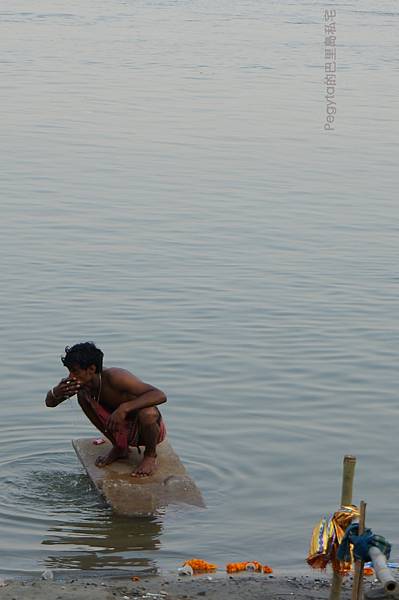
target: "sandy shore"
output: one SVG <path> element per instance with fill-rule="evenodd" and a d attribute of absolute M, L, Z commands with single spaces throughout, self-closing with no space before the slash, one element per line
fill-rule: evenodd
<path fill-rule="evenodd" d="M 288 598 L 298 600 L 328 600 L 330 580 L 325 577 L 315 578 L 310 576 L 290 577 L 275 577 L 244 574 L 246 575 L 230 576 L 226 575 L 186 577 L 171 576 L 167 577 L 156 576 L 143 578 L 138 581 L 132 581 L 129 577 L 116 579 L 112 578 L 72 579 L 49 581 L 38 580 L 26 582 L 18 581 L 8 581 L 5 586 L 0 588 L 0 599 L 5 600 L 80 600 L 196 600 L 203 598 L 210 600 L 287 600 Z M 368 597 L 383 598 L 375 584 L 367 580 L 365 587 Z M 346 579 L 340 600 L 351 600 L 351 579 Z"/>

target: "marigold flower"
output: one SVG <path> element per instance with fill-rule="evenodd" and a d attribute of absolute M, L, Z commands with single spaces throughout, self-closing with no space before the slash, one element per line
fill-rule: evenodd
<path fill-rule="evenodd" d="M 263 568 L 263 573 L 268 574 L 269 574 L 273 573 L 273 569 L 269 566 L 268 565 L 264 565 Z"/>
<path fill-rule="evenodd" d="M 200 559 L 191 559 L 184 562 L 183 565 L 184 566 L 188 565 L 192 568 L 194 572 L 210 572 L 214 571 L 218 568 L 217 565 L 208 562 Z"/>
<path fill-rule="evenodd" d="M 274 571 L 270 567 L 266 565 L 262 565 L 259 561 L 247 561 L 243 562 L 238 562 L 228 563 L 226 566 L 226 572 L 231 573 L 239 572 L 247 570 L 252 570 L 256 572 L 271 573 Z"/>

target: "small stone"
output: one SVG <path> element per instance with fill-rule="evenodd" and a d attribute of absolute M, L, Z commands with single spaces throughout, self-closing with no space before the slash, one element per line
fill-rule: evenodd
<path fill-rule="evenodd" d="M 191 576 L 195 573 L 190 565 L 185 565 L 182 567 L 178 568 L 178 575 L 183 576 Z"/>
<path fill-rule="evenodd" d="M 54 579 L 54 575 L 52 571 L 47 569 L 41 574 L 41 578 L 44 580 L 52 580 Z"/>

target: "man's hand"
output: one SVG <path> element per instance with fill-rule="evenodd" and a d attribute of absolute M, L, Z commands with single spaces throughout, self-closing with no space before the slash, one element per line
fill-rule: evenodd
<path fill-rule="evenodd" d="M 59 400 L 71 397 L 77 393 L 80 387 L 80 383 L 77 380 L 68 378 L 63 378 L 52 390 L 52 392 L 55 397 L 55 399 Z"/>
<path fill-rule="evenodd" d="M 111 432 L 115 432 L 119 430 L 122 425 L 125 421 L 127 414 L 126 410 L 122 404 L 111 414 L 106 424 L 106 428 Z"/>

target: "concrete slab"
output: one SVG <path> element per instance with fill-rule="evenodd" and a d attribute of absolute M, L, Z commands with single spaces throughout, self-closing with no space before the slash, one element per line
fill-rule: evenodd
<path fill-rule="evenodd" d="M 142 458 L 135 447 L 130 449 L 128 458 L 116 461 L 110 465 L 100 468 L 95 465 L 97 457 L 108 453 L 111 448 L 110 441 L 98 446 L 93 443 L 93 439 L 77 439 L 72 441 L 73 447 L 93 484 L 117 514 L 129 516 L 140 516 L 154 514 L 158 509 L 174 503 L 184 503 L 201 507 L 205 506 L 201 493 L 169 443 L 167 439 L 157 446 L 158 466 L 156 471 L 151 477 L 141 478 L 134 478 L 130 475 L 140 462 Z"/>

